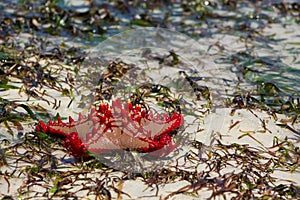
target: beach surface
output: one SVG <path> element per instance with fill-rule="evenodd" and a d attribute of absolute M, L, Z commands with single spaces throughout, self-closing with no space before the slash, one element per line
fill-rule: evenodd
<path fill-rule="evenodd" d="M 258 6 L 246 1 L 249 7 L 238 4 L 238 9 L 225 7 L 213 10 L 209 7 L 193 6 L 194 12 L 174 4 L 172 16 L 164 15 L 170 25 L 165 28 L 157 28 L 163 25 L 140 27 L 141 23 L 154 23 L 166 10 L 152 9 L 146 21 L 136 11 L 129 8 L 130 17 L 115 9 L 114 5 L 104 4 L 102 9 L 93 12 L 105 19 L 101 37 L 96 33 L 92 42 L 82 39 L 80 30 L 72 27 L 79 37 L 62 35 L 56 36 L 54 31 L 48 37 L 21 31 L 10 35 L 11 40 L 0 39 L 4 49 L 1 58 L 2 69 L 0 75 L 3 80 L 0 85 L 0 198 L 25 199 L 61 199 L 65 198 L 96 199 L 223 199 L 234 197 L 239 198 L 300 198 L 300 164 L 299 83 L 300 67 L 299 38 L 299 18 L 293 14 L 278 13 L 267 8 L 262 0 Z M 145 103 L 156 111 L 172 112 L 179 107 L 185 123 L 178 131 L 175 138 L 181 143 L 173 153 L 149 163 L 141 154 L 131 153 L 136 162 L 126 165 L 126 158 L 111 157 L 128 168 L 122 169 L 96 159 L 86 161 L 74 159 L 65 148 L 62 140 L 36 131 L 35 127 L 39 120 L 47 122 L 59 114 L 64 122 L 70 116 L 77 120 L 79 111 L 86 115 L 95 103 L 95 98 L 99 93 L 99 84 L 102 88 L 101 98 L 108 94 L 112 98 L 103 98 L 105 103 L 111 103 L 111 99 L 121 97 L 128 100 L 131 95 L 151 94 L 145 97 Z M 75 18 L 92 9 L 87 1 L 62 1 L 58 6 L 74 14 Z M 31 19 L 33 30 L 50 30 L 47 23 L 43 24 Z M 120 76 L 113 70 L 127 69 Z M 8 17 L 13 12 L 8 6 L 5 12 Z M 172 106 L 166 108 L 162 102 L 170 102 Z M 93 29 L 90 35 L 102 30 Z M 287 11 L 292 7 L 278 7 Z M 137 166 L 150 166 L 139 170 Z M 2 25 L 12 23 L 7 19 Z M 9 44 L 16 42 L 16 49 Z M 64 27 L 63 20 L 58 28 Z M 51 8 L 59 13 L 56 6 Z"/>

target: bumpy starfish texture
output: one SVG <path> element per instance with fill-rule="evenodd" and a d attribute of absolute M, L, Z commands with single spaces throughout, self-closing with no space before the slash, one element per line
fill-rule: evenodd
<path fill-rule="evenodd" d="M 167 114 L 153 114 L 152 110 L 147 112 L 141 105 L 137 105 L 133 106 L 131 102 L 124 103 L 119 98 L 112 102 L 112 105 L 101 103 L 98 109 L 93 108 L 87 116 L 84 116 L 79 112 L 78 122 L 69 117 L 69 122 L 64 122 L 58 117 L 57 121 L 50 121 L 46 124 L 41 120 L 36 127 L 36 131 L 41 131 L 50 135 L 57 136 L 65 139 L 64 145 L 71 154 L 75 157 L 83 157 L 88 156 L 88 152 L 97 153 L 108 152 L 114 150 L 133 150 L 141 152 L 153 152 L 157 150 L 165 149 L 169 152 L 175 148 L 177 144 L 172 144 L 172 138 L 173 134 L 183 123 L 183 119 L 182 115 L 175 112 L 170 116 Z"/>

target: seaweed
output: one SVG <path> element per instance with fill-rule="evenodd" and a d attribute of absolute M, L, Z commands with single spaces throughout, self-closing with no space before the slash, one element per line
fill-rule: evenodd
<path fill-rule="evenodd" d="M 291 26 L 300 27 L 299 2 L 288 3 L 281 1 L 242 1 L 222 0 L 208 1 L 204 0 L 186 1 L 142 1 L 138 0 L 122 1 L 88 1 L 86 5 L 79 7 L 65 5 L 62 1 L 52 0 L 37 1 L 23 0 L 14 3 L 9 1 L 1 2 L 0 30 L 0 122 L 12 135 L 14 126 L 23 138 L 17 143 L 1 138 L 0 153 L 0 176 L 7 189 L 0 194 L 2 199 L 61 198 L 83 198 L 88 195 L 96 199 L 135 198 L 123 191 L 122 185 L 131 181 L 140 181 L 147 186 L 147 190 L 154 191 L 153 197 L 164 199 L 175 198 L 181 194 L 198 198 L 205 192 L 209 192 L 208 199 L 224 198 L 245 199 L 300 199 L 300 186 L 288 181 L 278 184 L 274 172 L 299 173 L 300 154 L 299 147 L 299 131 L 295 126 L 299 121 L 300 110 L 298 76 L 299 78 L 299 43 L 289 39 L 290 29 L 283 33 L 268 33 L 267 28 L 276 25 L 286 28 Z M 264 146 L 260 141 L 261 149 L 238 143 L 224 144 L 222 140 L 214 139 L 209 146 L 197 140 L 189 142 L 189 151 L 180 157 L 175 165 L 162 167 L 155 171 L 144 173 L 127 173 L 113 169 L 95 159 L 88 160 L 76 160 L 68 155 L 62 145 L 63 140 L 56 140 L 41 132 L 24 132 L 24 124 L 34 124 L 36 120 L 54 118 L 53 112 L 61 106 L 61 102 L 48 91 L 55 91 L 62 96 L 69 99 L 68 108 L 72 106 L 81 87 L 93 87 L 90 94 L 82 95 L 82 107 L 91 102 L 99 102 L 111 99 L 117 87 L 122 93 L 124 98 L 128 98 L 136 104 L 146 105 L 144 101 L 151 101 L 165 109 L 189 115 L 195 111 L 187 112 L 183 104 L 188 102 L 184 97 L 176 98 L 170 88 L 164 85 L 150 82 L 135 88 L 120 88 L 119 84 L 125 77 L 134 78 L 138 66 L 119 60 L 109 62 L 93 61 L 82 67 L 88 53 L 88 48 L 115 34 L 136 26 L 166 27 L 186 34 L 196 39 L 212 40 L 205 53 L 215 58 L 214 63 L 228 66 L 238 79 L 227 81 L 231 87 L 227 94 L 227 106 L 232 109 L 232 114 L 239 109 L 247 109 L 256 117 L 254 111 L 259 110 L 267 111 L 277 122 L 276 114 L 284 114 L 291 118 L 275 123 L 280 127 L 290 131 L 296 135 L 296 139 L 289 138 L 281 139 L 273 137 L 273 146 Z M 202 75 L 184 67 L 182 58 L 179 53 L 170 49 L 167 54 L 149 58 L 162 65 L 181 69 L 180 74 L 193 90 L 192 100 L 199 104 L 203 99 L 208 110 L 214 109 L 213 88 L 202 84 Z M 161 195 L 162 186 L 183 181 L 185 185 L 165 195 Z M 237 50 L 221 38 L 215 39 L 221 35 L 235 37 L 243 47 Z M 99 67 L 99 71 L 82 75 L 84 66 Z M 17 100 L 9 95 L 13 93 L 25 96 L 25 100 Z M 248 137 L 256 140 L 247 132 L 243 132 L 239 138 Z M 18 185 L 17 193 L 10 195 L 14 184 Z M 45 103 L 50 109 L 34 103 L 38 101 Z M 269 132 L 264 121 L 260 120 L 265 132 Z M 228 128 L 234 128 L 241 122 L 237 121 Z M 286 54 L 290 56 L 290 60 L 286 58 Z M 228 172 L 229 167 L 235 169 Z"/>

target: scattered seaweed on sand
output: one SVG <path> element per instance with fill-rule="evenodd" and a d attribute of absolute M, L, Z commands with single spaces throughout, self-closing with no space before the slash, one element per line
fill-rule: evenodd
<path fill-rule="evenodd" d="M 294 46 L 284 50 L 294 56 L 289 66 L 285 62 L 284 56 L 260 56 L 261 49 L 278 53 L 272 46 L 284 40 L 274 34 L 268 34 L 264 32 L 267 27 L 276 24 L 287 26 L 291 23 L 299 24 L 299 4 L 280 1 L 264 3 L 266 1 L 233 1 L 227 0 L 205 1 L 155 1 L 151 3 L 139 0 L 106 2 L 91 1 L 82 9 L 65 6 L 54 0 L 36 1 L 23 0 L 15 4 L 1 4 L 0 25 L 0 121 L 13 136 L 13 127 L 16 127 L 22 138 L 17 144 L 4 139 L 0 142 L 0 159 L 1 199 L 22 199 L 43 198 L 47 199 L 66 198 L 84 198 L 88 196 L 95 199 L 136 198 L 123 189 L 127 182 L 134 181 L 145 185 L 145 190 L 149 191 L 149 197 L 167 199 L 183 195 L 198 198 L 205 193 L 209 199 L 225 198 L 244 199 L 300 199 L 300 186 L 292 182 L 277 178 L 276 173 L 299 173 L 300 158 L 299 141 L 288 137 L 282 140 L 274 136 L 272 146 L 254 147 L 239 143 L 225 144 L 219 137 L 210 147 L 197 140 L 191 142 L 189 146 L 190 150 L 180 158 L 175 166 L 164 166 L 158 170 L 146 173 L 127 173 L 113 169 L 95 159 L 85 160 L 76 160 L 67 153 L 61 144 L 63 141 L 54 139 L 40 132 L 24 132 L 23 127 L 25 123 L 34 123 L 37 118 L 47 119 L 54 117 L 41 105 L 34 105 L 27 102 L 39 100 L 55 110 L 61 106 L 61 102 L 54 97 L 48 91 L 55 91 L 62 96 L 68 96 L 71 105 L 78 88 L 76 84 L 81 81 L 79 74 L 81 65 L 85 58 L 84 48 L 78 48 L 62 42 L 54 42 L 57 36 L 74 40 L 79 38 L 87 45 L 96 38 L 98 42 L 130 26 L 146 26 L 167 27 L 184 33 L 196 38 L 210 39 L 219 34 L 236 36 L 243 45 L 242 50 L 232 51 L 219 40 L 208 48 L 208 52 L 216 52 L 223 58 L 215 61 L 230 65 L 238 80 L 233 93 L 229 95 L 227 104 L 232 110 L 247 109 L 255 115 L 254 110 L 262 110 L 267 112 L 275 119 L 277 114 L 284 114 L 291 117 L 276 124 L 300 136 L 299 131 L 293 125 L 299 123 L 299 89 L 297 85 L 299 72 L 293 65 L 299 65 L 297 54 L 299 50 L 299 42 L 288 42 Z M 127 71 L 136 67 L 121 61 L 102 64 L 102 74 L 96 74 L 94 78 L 100 81 L 91 97 L 93 101 L 109 100 L 112 95 L 112 90 Z M 142 104 L 147 98 L 157 102 L 163 108 L 181 112 L 180 101 L 172 96 L 168 87 L 162 85 L 147 83 L 139 88 L 129 98 L 137 104 Z M 202 99 L 207 100 L 209 113 L 213 100 L 210 94 L 210 88 L 196 82 L 202 78 L 188 71 L 181 71 L 183 76 L 193 89 L 195 101 Z M 176 53 L 170 50 L 169 55 L 156 58 L 163 64 L 179 66 L 181 63 Z M 166 194 L 162 192 L 166 185 L 183 182 L 179 188 Z M 10 92 L 25 96 L 26 100 L 11 99 Z M 251 87 L 244 87 L 244 83 L 250 83 Z M 286 75 L 289 71 L 297 76 Z M 233 129 L 239 121 L 229 127 Z M 251 136 L 246 133 L 240 137 Z M 177 16 L 183 17 L 179 22 Z M 279 73 L 270 75 L 274 71 Z M 22 38 L 27 34 L 27 39 Z"/>

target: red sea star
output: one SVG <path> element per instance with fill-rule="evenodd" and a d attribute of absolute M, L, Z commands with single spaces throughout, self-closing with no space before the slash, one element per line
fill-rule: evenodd
<path fill-rule="evenodd" d="M 36 128 L 37 131 L 41 131 L 50 135 L 58 136 L 65 139 L 64 145 L 74 157 L 83 157 L 88 156 L 88 152 L 96 153 L 107 152 L 113 150 L 134 150 L 140 152 L 152 152 L 167 147 L 168 153 L 175 148 L 176 144 L 172 144 L 172 133 L 178 129 L 183 123 L 183 119 L 182 115 L 175 112 L 170 116 L 167 114 L 161 115 L 157 113 L 154 117 L 152 110 L 148 112 L 139 105 L 132 106 L 132 103 L 123 103 L 120 98 L 112 102 L 112 106 L 102 103 L 97 110 L 94 107 L 86 117 L 79 113 L 78 121 L 74 121 L 70 116 L 68 123 L 62 122 L 59 116 L 57 121 L 49 121 L 46 125 L 44 122 L 40 121 Z"/>

